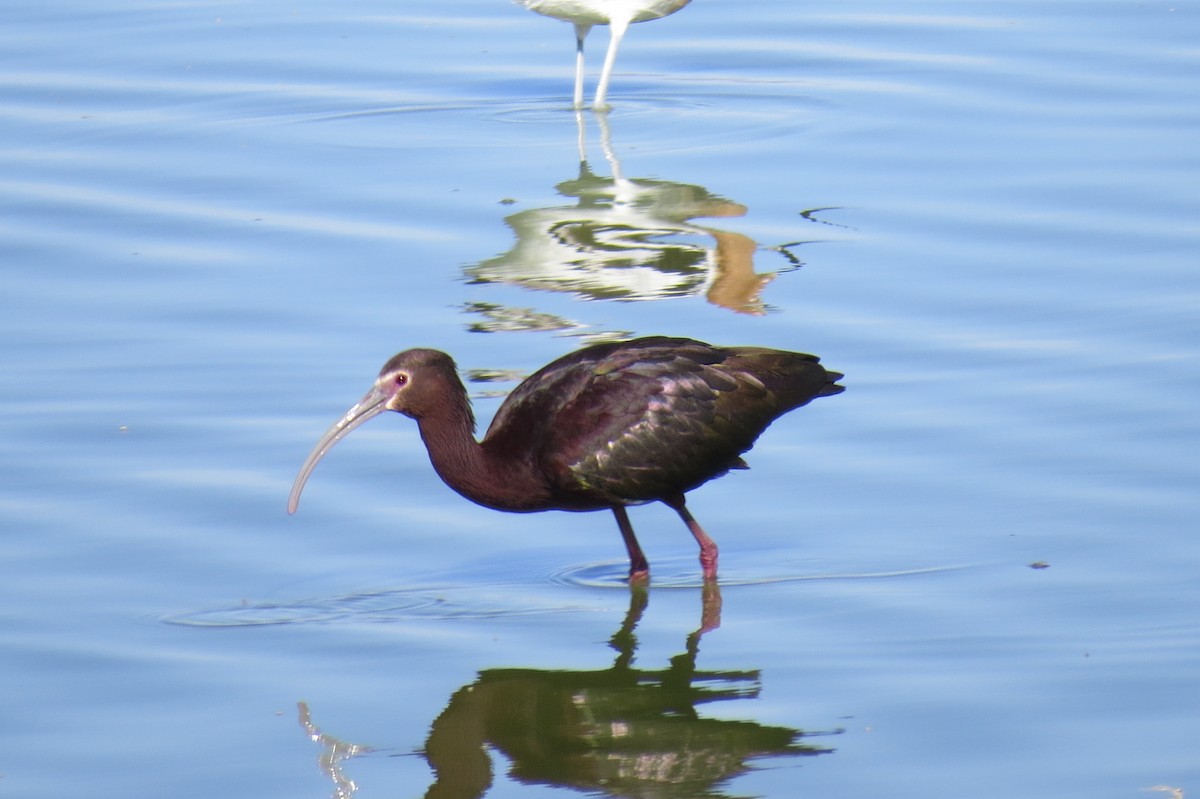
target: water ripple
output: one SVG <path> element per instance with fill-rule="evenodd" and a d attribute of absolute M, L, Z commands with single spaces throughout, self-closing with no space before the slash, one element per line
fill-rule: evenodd
<path fill-rule="evenodd" d="M 837 571 L 802 571 L 798 565 L 791 570 L 783 563 L 783 571 L 758 573 L 751 576 L 719 577 L 718 582 L 721 587 L 747 586 L 818 581 L 855 581 L 878 580 L 939 574 L 971 568 L 976 564 L 952 564 L 896 569 Z M 627 575 L 628 561 L 612 562 L 574 564 L 547 573 L 543 578 L 552 584 L 595 588 L 625 588 L 628 584 Z M 655 589 L 699 588 L 703 586 L 703 579 L 694 558 L 657 558 L 652 567 L 651 586 Z"/>
<path fill-rule="evenodd" d="M 228 607 L 189 611 L 163 616 L 161 622 L 182 626 L 226 628 L 327 623 L 371 623 L 437 619 L 478 619 L 580 611 L 588 608 L 576 603 L 564 603 L 526 596 L 514 591 L 503 591 L 498 587 L 461 586 L 446 588 L 422 588 L 365 592 L 326 597 L 304 598 L 289 601 L 246 603 Z"/>
<path fill-rule="evenodd" d="M 498 618 L 585 611 L 596 609 L 577 596 L 566 601 L 543 595 L 535 596 L 526 586 L 503 584 L 484 585 L 470 584 L 368 591 L 322 597 L 308 597 L 280 601 L 246 602 L 230 606 L 188 611 L 158 617 L 163 623 L 194 627 L 224 628 L 333 623 L 388 623 L 401 621 Z M 946 573 L 972 567 L 964 564 L 895 569 L 852 571 L 811 571 L 775 564 L 777 570 L 718 579 L 722 588 L 820 581 L 872 581 Z M 575 564 L 548 570 L 539 577 L 539 584 L 563 587 L 628 590 L 627 560 Z M 650 585 L 653 590 L 700 589 L 704 583 L 694 557 L 658 558 Z"/>

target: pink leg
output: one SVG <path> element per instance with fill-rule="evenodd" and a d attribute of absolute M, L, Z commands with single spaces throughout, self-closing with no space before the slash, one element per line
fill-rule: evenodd
<path fill-rule="evenodd" d="M 649 567 L 648 562 L 636 538 L 625 508 L 621 506 L 616 506 L 612 508 L 629 555 L 630 565 L 629 578 L 631 582 L 648 580 L 649 575 Z"/>
<path fill-rule="evenodd" d="M 684 522 L 700 546 L 700 561 L 705 581 L 715 581 L 717 576 L 718 548 L 714 541 L 710 538 L 686 508 L 684 497 L 681 495 L 675 498 L 663 499 L 664 503 L 675 510 Z"/>

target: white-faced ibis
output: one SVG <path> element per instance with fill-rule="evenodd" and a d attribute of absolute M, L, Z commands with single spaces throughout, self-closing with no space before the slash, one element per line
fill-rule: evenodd
<path fill-rule="evenodd" d="M 532 11 L 573 23 L 576 35 L 576 69 L 574 95 L 574 108 L 583 108 L 584 41 L 593 25 L 610 25 L 610 42 L 602 70 L 593 105 L 596 110 L 606 110 L 606 97 L 613 67 L 620 44 L 630 24 L 661 18 L 671 14 L 688 4 L 691 0 L 517 0 Z"/>
<path fill-rule="evenodd" d="M 433 466 L 442 480 L 459 494 L 483 506 L 509 512 L 613 510 L 630 557 L 630 580 L 644 579 L 650 569 L 627 517 L 626 506 L 661 501 L 677 512 L 698 542 L 705 580 L 716 578 L 717 546 L 685 508 L 685 493 L 733 469 L 748 468 L 741 457 L 773 419 L 816 398 L 841 393 L 840 374 L 823 369 L 817 356 L 755 347 L 719 347 L 684 338 L 654 337 L 587 347 L 551 362 L 517 386 L 503 402 L 481 442 L 474 439 L 475 422 L 467 392 L 449 355 L 433 349 L 412 349 L 397 354 L 385 364 L 371 390 L 323 435 L 299 470 L 289 498 L 288 513 L 294 512 L 307 479 L 319 460 L 350 431 L 388 409 L 415 419 Z"/>

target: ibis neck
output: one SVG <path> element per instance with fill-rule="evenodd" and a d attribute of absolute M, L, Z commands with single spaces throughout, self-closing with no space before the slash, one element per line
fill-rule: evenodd
<path fill-rule="evenodd" d="M 462 402 L 451 402 L 418 418 L 419 430 L 435 471 L 444 482 L 461 495 L 478 504 L 499 510 L 520 511 L 545 509 L 549 500 L 549 490 L 544 480 L 529 464 L 505 457 L 480 444 L 474 437 L 474 421 L 464 392 Z"/>

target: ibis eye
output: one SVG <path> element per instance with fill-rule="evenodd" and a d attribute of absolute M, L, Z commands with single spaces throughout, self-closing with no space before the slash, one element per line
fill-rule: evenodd
<path fill-rule="evenodd" d="M 407 374 L 403 373 L 399 373 L 394 376 L 394 383 L 398 386 L 403 386 L 407 383 L 409 378 Z"/>

